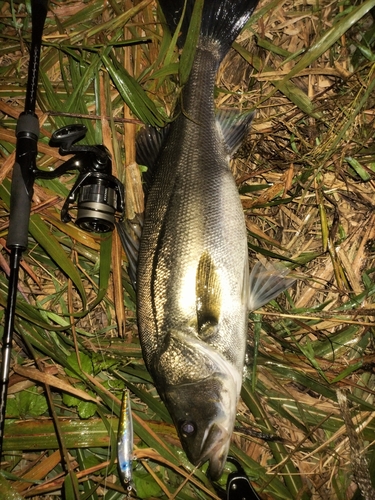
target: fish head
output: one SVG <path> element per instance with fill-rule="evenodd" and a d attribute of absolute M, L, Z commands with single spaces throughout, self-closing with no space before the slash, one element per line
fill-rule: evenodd
<path fill-rule="evenodd" d="M 233 378 L 227 378 L 221 373 L 214 373 L 210 377 L 196 382 L 166 387 L 163 398 L 176 427 L 183 448 L 189 460 L 195 465 L 200 465 L 209 460 L 208 475 L 214 480 L 218 479 L 223 471 L 229 449 L 231 436 L 235 422 L 238 393 Z"/>

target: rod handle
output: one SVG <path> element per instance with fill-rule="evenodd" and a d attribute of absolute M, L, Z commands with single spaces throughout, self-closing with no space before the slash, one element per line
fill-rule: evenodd
<path fill-rule="evenodd" d="M 32 188 L 31 191 L 27 188 L 21 168 L 20 163 L 15 163 L 13 169 L 11 189 L 10 216 L 9 228 L 7 240 L 7 244 L 8 248 L 18 248 L 25 250 L 28 244 L 28 230 L 31 208 Z"/>

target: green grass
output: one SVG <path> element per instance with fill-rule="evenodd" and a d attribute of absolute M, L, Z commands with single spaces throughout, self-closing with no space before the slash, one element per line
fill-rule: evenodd
<path fill-rule="evenodd" d="M 293 2 L 264 0 L 219 70 L 216 93 L 218 106 L 258 110 L 251 134 L 233 163 L 249 231 L 250 265 L 261 256 L 288 260 L 300 278 L 292 290 L 249 318 L 249 360 L 230 453 L 239 459 L 263 499 L 355 500 L 373 498 L 368 481 L 375 482 L 374 359 L 375 228 L 374 59 L 374 0 L 355 5 L 350 2 Z M 135 297 L 127 272 L 126 259 L 116 234 L 99 237 L 60 221 L 60 209 L 76 178 L 68 175 L 56 181 L 36 181 L 28 243 L 20 275 L 5 436 L 0 479 L 0 499 L 68 499 L 113 500 L 125 498 L 116 467 L 116 436 L 122 391 L 127 386 L 131 391 L 135 436 L 134 477 L 140 498 L 208 499 L 217 497 L 203 469 L 194 469 L 184 455 L 168 413 L 160 401 L 142 359 L 135 319 Z M 112 152 L 115 174 L 126 185 L 126 215 L 131 218 L 143 208 L 141 176 L 134 162 L 134 136 L 142 122 L 160 126 L 167 122 L 177 96 L 179 76 L 185 80 L 192 55 L 186 52 L 180 62 L 173 39 L 162 28 L 155 2 L 73 2 L 52 2 L 44 31 L 38 95 L 38 111 L 41 127 L 38 168 L 53 169 L 64 160 L 47 144 L 54 130 L 69 123 L 84 123 L 88 129 L 86 144 L 104 143 Z M 16 120 L 24 105 L 31 26 L 29 4 L 0 1 L 0 242 L 2 246 L 0 284 L 1 318 L 6 304 L 8 252 L 5 248 L 9 217 L 10 180 L 14 158 Z M 266 442 L 259 433 L 278 438 Z M 222 483 L 231 469 L 228 464 Z"/>

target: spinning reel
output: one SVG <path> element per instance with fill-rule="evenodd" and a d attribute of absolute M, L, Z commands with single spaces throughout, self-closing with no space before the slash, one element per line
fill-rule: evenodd
<path fill-rule="evenodd" d="M 74 222 L 82 229 L 92 232 L 106 233 L 114 229 L 116 212 L 122 213 L 124 209 L 124 188 L 118 179 L 112 175 L 112 164 L 110 154 L 107 148 L 102 145 L 73 145 L 85 137 L 87 129 L 84 125 L 76 124 L 63 127 L 54 132 L 49 143 L 53 147 L 59 147 L 59 155 L 66 155 L 73 154 L 73 157 L 51 172 L 45 172 L 38 170 L 35 173 L 36 178 L 53 179 L 77 169 L 80 173 L 61 210 L 61 221 L 70 222 L 73 218 L 69 212 L 72 207 L 76 206 L 76 216 Z"/>

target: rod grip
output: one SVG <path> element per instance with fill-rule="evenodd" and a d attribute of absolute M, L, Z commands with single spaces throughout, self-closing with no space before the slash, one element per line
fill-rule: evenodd
<path fill-rule="evenodd" d="M 28 243 L 28 230 L 31 208 L 32 188 L 30 192 L 25 183 L 21 168 L 19 163 L 15 163 L 13 169 L 11 190 L 10 213 L 9 232 L 8 230 L 7 244 L 8 248 L 20 248 L 24 251 L 27 247 Z"/>

